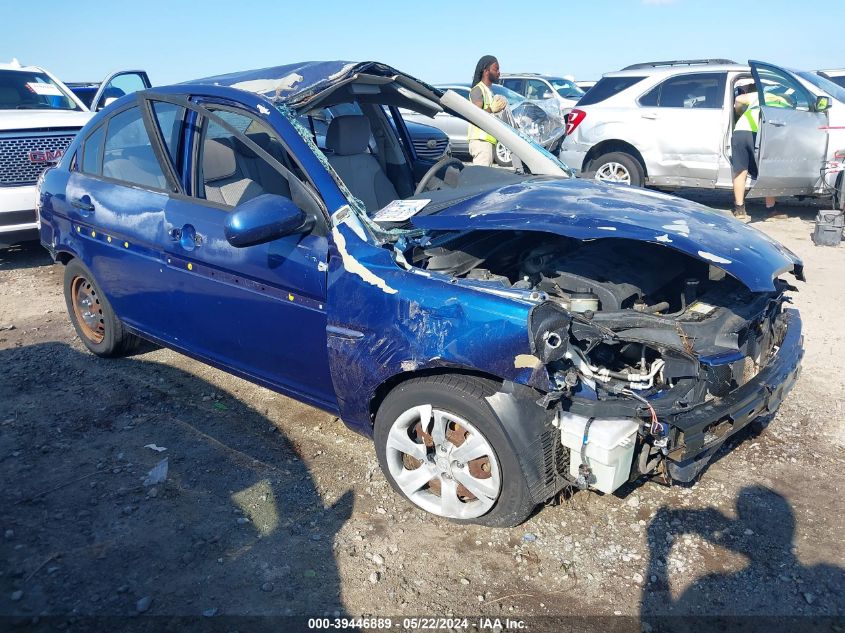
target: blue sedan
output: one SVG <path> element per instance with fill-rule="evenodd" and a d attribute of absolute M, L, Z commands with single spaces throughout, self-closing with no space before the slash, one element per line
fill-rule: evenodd
<path fill-rule="evenodd" d="M 567 486 L 611 492 L 635 478 L 690 481 L 728 437 L 774 412 L 796 380 L 802 355 L 800 315 L 785 307 L 793 287 L 785 276 L 803 277 L 801 260 L 756 230 L 710 209 L 663 194 L 572 179 L 568 168 L 539 146 L 451 91 L 442 91 L 382 63 L 311 62 L 223 75 L 125 96 L 101 111 L 79 134 L 58 166 L 45 172 L 39 185 L 40 241 L 65 268 L 64 289 L 69 317 L 86 348 L 102 357 L 128 354 L 144 338 L 339 416 L 347 426 L 372 437 L 383 472 L 394 489 L 419 508 L 453 521 L 514 526 Z M 449 156 L 433 161 L 417 153 L 399 109 L 433 116 L 442 111 L 466 119 L 499 139 L 523 164 L 517 171 L 466 165 Z"/>

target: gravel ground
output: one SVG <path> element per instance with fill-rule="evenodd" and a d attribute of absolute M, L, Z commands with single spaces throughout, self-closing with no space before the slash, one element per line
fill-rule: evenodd
<path fill-rule="evenodd" d="M 584 492 L 541 510 L 518 529 L 495 529 L 454 525 L 414 509 L 393 493 L 379 471 L 370 441 L 353 433 L 329 415 L 167 350 L 148 348 L 128 359 L 102 360 L 86 352 L 75 336 L 64 309 L 61 271 L 36 244 L 0 251 L 0 477 L 0 622 L 71 627 L 89 616 L 131 616 L 136 624 L 157 615 L 217 618 L 258 615 L 351 616 L 471 616 L 470 629 L 484 626 L 479 616 L 517 619 L 544 616 L 627 616 L 601 622 L 605 630 L 615 621 L 643 630 L 660 630 L 659 615 L 711 614 L 784 616 L 834 616 L 845 617 L 845 505 L 838 494 L 843 470 L 845 364 L 842 360 L 845 248 L 816 248 L 809 238 L 817 206 L 789 203 L 784 218 L 765 220 L 761 208 L 750 207 L 754 224 L 804 257 L 808 280 L 794 296 L 805 323 L 806 353 L 802 377 L 771 424 L 760 433 L 738 436 L 693 486 L 668 488 L 652 483 L 628 486 L 613 496 Z M 525 630 L 563 630 L 560 622 L 530 618 Z M 687 195 L 725 209 L 730 201 L 720 194 Z M 156 484 L 149 473 L 166 459 L 166 479 Z"/>

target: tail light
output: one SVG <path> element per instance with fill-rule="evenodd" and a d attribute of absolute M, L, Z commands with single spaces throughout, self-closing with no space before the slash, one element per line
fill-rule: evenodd
<path fill-rule="evenodd" d="M 578 126 L 586 117 L 586 112 L 579 109 L 572 109 L 567 117 L 566 131 L 565 134 L 567 136 L 571 135 Z"/>

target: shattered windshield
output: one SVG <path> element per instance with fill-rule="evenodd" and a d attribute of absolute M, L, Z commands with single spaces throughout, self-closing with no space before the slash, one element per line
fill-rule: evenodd
<path fill-rule="evenodd" d="M 75 101 L 63 91 L 57 83 L 44 73 L 12 70 L 0 70 L 0 109 L 9 110 L 37 109 L 82 110 Z"/>

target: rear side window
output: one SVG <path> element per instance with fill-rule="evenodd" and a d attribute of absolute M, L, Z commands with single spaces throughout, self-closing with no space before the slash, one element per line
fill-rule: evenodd
<path fill-rule="evenodd" d="M 501 82 L 505 87 L 509 89 L 524 95 L 524 80 L 520 79 L 503 79 Z"/>
<path fill-rule="evenodd" d="M 105 133 L 105 125 L 101 125 L 86 138 L 83 148 L 81 166 L 80 171 L 87 174 L 94 175 L 101 175 L 101 171 L 103 151 L 103 141 Z"/>
<path fill-rule="evenodd" d="M 642 81 L 646 77 L 638 77 L 626 76 L 624 77 L 605 77 L 598 81 L 578 102 L 578 106 L 583 106 L 595 104 L 603 101 Z"/>
<path fill-rule="evenodd" d="M 639 102 L 641 106 L 650 107 L 696 108 L 721 109 L 724 105 L 725 95 L 726 73 L 699 73 L 679 75 L 670 78 L 659 84 L 640 98 Z"/>
<path fill-rule="evenodd" d="M 136 106 L 113 116 L 109 121 L 104 147 L 102 175 L 139 186 L 164 190 L 166 186 L 166 179 L 154 151 L 145 127 L 140 109 Z"/>
<path fill-rule="evenodd" d="M 155 118 L 161 132 L 161 137 L 163 140 L 170 159 L 174 167 L 178 170 L 178 161 L 180 141 L 181 125 L 184 115 L 184 108 L 175 104 L 160 102 L 153 102 L 152 107 Z"/>

